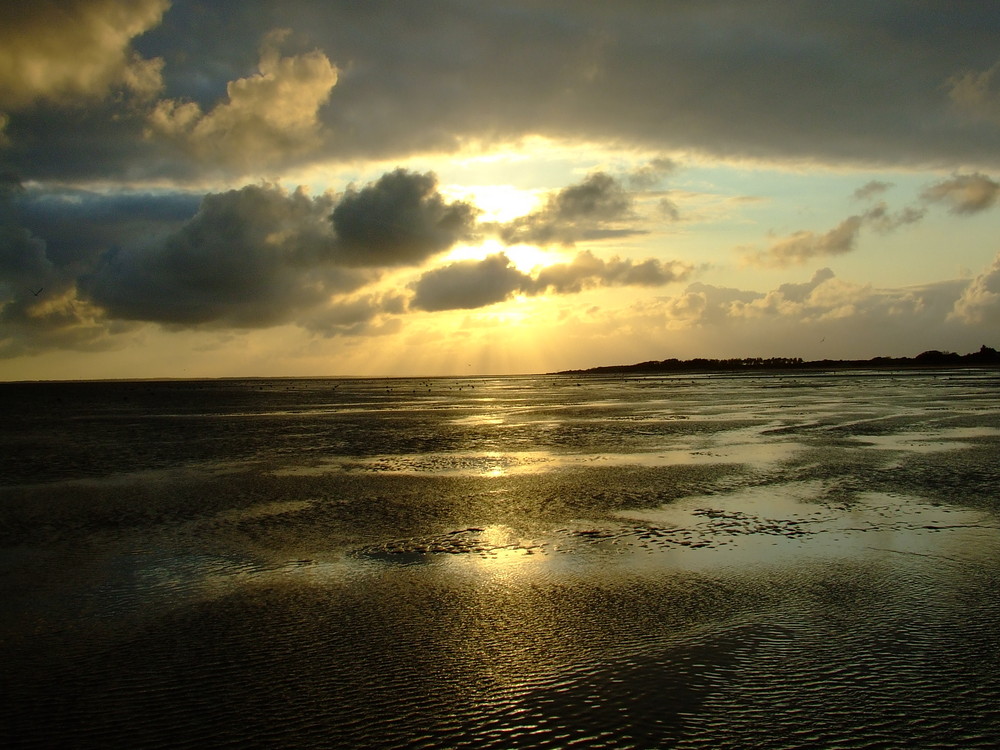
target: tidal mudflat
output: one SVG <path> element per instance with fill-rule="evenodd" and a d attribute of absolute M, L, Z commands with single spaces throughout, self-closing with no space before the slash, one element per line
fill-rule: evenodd
<path fill-rule="evenodd" d="M 5 427 L 0 439 L 0 649 L 7 696 L 0 706 L 6 747 L 398 747 L 959 748 L 1000 747 L 1000 374 L 989 369 L 606 378 L 561 376 L 411 380 L 254 380 L 0 385 Z"/>

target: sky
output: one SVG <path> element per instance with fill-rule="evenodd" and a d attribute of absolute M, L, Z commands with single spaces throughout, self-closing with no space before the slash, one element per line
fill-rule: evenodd
<path fill-rule="evenodd" d="M 970 0 L 479 0 L 244 0 L 9 0 L 0 6 L 0 380 L 261 376 L 417 376 L 534 373 L 672 358 L 789 357 L 844 359 L 915 355 L 930 348 L 965 353 L 1000 343 L 1000 4 Z"/>

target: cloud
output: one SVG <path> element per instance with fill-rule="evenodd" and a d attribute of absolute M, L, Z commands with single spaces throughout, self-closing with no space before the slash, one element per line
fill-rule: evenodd
<path fill-rule="evenodd" d="M 926 216 L 926 210 L 915 206 L 907 206 L 893 214 L 884 202 L 880 202 L 863 215 L 864 224 L 882 233 L 888 233 L 902 226 L 919 222 Z"/>
<path fill-rule="evenodd" d="M 668 262 L 650 259 L 640 262 L 615 257 L 606 262 L 586 250 L 578 254 L 571 262 L 543 267 L 533 276 L 517 269 L 505 253 L 498 253 L 481 260 L 460 261 L 426 272 L 413 285 L 414 295 L 410 305 L 415 308 L 430 311 L 453 309 L 473 309 L 504 301 L 517 294 L 533 296 L 549 293 L 558 294 L 575 294 L 589 288 L 619 286 L 660 286 L 688 278 L 693 271 L 693 266 L 676 261 Z"/>
<path fill-rule="evenodd" d="M 8 178 L 0 189 L 0 320 L 8 330 L 4 348 L 9 348 L 12 329 L 42 329 L 54 310 L 53 301 L 68 294 L 73 289 L 72 276 L 50 258 L 47 242 L 21 223 L 18 213 L 19 202 L 25 191 L 14 181 Z"/>
<path fill-rule="evenodd" d="M 949 317 L 953 320 L 968 324 L 978 324 L 985 323 L 996 327 L 1000 322 L 1000 253 L 990 267 L 974 278 L 962 292 Z"/>
<path fill-rule="evenodd" d="M 405 312 L 406 306 L 405 298 L 400 295 L 391 293 L 389 294 L 369 294 L 351 298 L 347 297 L 334 300 L 298 321 L 301 326 L 310 331 L 328 338 L 335 336 L 371 336 L 386 335 L 397 332 L 403 326 L 398 316 Z"/>
<path fill-rule="evenodd" d="M 500 237 L 507 245 L 520 244 L 548 245 L 556 243 L 570 245 L 577 241 L 636 234 L 636 230 L 615 226 L 616 222 L 630 218 L 633 200 L 619 180 L 603 172 L 595 172 L 579 183 L 555 192 L 540 210 L 515 219 L 499 228 Z"/>
<path fill-rule="evenodd" d="M 99 96 L 118 85 L 152 91 L 162 78 L 165 96 L 149 117 L 134 118 L 124 106 L 13 110 L 3 131 L 15 145 L 10 164 L 26 176 L 199 178 L 199 171 L 267 169 L 271 176 L 293 166 L 365 159 L 401 161 L 413 155 L 454 153 L 475 144 L 487 147 L 536 135 L 577 144 L 609 144 L 664 153 L 690 152 L 723 159 L 818 164 L 871 164 L 917 167 L 975 164 L 985 169 L 1000 165 L 1000 130 L 989 120 L 973 122 L 963 113 L 973 106 L 993 110 L 996 87 L 994 40 L 1000 31 L 1000 14 L 988 3 L 970 4 L 958 12 L 945 0 L 845 5 L 806 0 L 790 6 L 722 0 L 710 3 L 668 3 L 653 7 L 642 0 L 621 0 L 612 10 L 596 0 L 544 5 L 468 4 L 427 3 L 380 12 L 377 5 L 349 3 L 228 4 L 174 3 L 158 26 L 163 0 L 49 2 L 7 4 L 10 23 L 0 25 L 19 48 L 9 60 L 44 59 L 45 82 L 22 87 L 24 76 L 7 71 L 9 102 L 61 101 L 73 91 Z M 80 23 L 50 23 L 57 41 L 43 53 L 15 16 L 56 18 L 61 7 L 77 9 Z M 274 27 L 289 28 L 309 41 L 311 51 L 279 56 Z M 247 76 L 248 54 L 267 38 L 256 75 Z M 90 18 L 115 17 L 117 24 L 91 32 Z M 654 174 L 636 175 L 626 183 L 637 188 Z M 885 49 L 892 49 L 893 65 L 885 65 Z"/>
<path fill-rule="evenodd" d="M 41 100 L 63 102 L 105 96 L 115 87 L 124 87 L 144 96 L 160 90 L 162 59 L 144 59 L 130 47 L 133 38 L 158 25 L 169 4 L 169 0 L 37 0 L 30 2 L 16 1 L 0 4 L 0 109 L 21 109 Z"/>
<path fill-rule="evenodd" d="M 55 342 L 72 347 L 108 346 L 114 332 L 127 331 L 142 321 L 175 328 L 262 328 L 292 322 L 319 335 L 369 335 L 391 331 L 393 317 L 405 312 L 404 298 L 398 294 L 356 292 L 377 281 L 384 268 L 418 264 L 471 235 L 476 211 L 466 202 L 446 203 L 438 191 L 435 175 L 395 170 L 364 188 L 348 190 L 339 200 L 331 193 L 310 197 L 303 188 L 290 192 L 267 182 L 199 197 L 189 193 L 100 193 L 69 189 L 23 189 L 14 177 L 0 178 L 0 320 L 8 331 L 1 348 L 8 353 L 43 349 Z"/>
<path fill-rule="evenodd" d="M 926 210 L 913 206 L 908 206 L 896 212 L 891 212 L 886 204 L 880 201 L 862 214 L 853 215 L 845 219 L 832 229 L 820 234 L 805 230 L 798 231 L 773 243 L 766 250 L 756 251 L 750 248 L 742 248 L 741 253 L 744 262 L 750 265 L 772 268 L 781 268 L 803 264 L 813 259 L 844 254 L 854 250 L 862 227 L 869 227 L 884 234 L 905 225 L 918 222 L 924 218 Z M 883 189 L 870 183 L 859 191 L 864 195 L 877 195 Z"/>
<path fill-rule="evenodd" d="M 166 136 L 200 159 L 244 169 L 257 168 L 284 162 L 291 157 L 306 155 L 322 144 L 319 110 L 327 101 L 338 79 L 338 70 L 321 51 L 316 51 L 284 58 L 279 55 L 278 46 L 289 34 L 289 30 L 274 30 L 265 37 L 256 75 L 229 82 L 226 87 L 227 98 L 206 113 L 196 102 L 168 99 L 159 102 L 149 116 L 148 135 Z"/>
<path fill-rule="evenodd" d="M 166 192 L 162 193 L 125 191 L 98 192 L 75 189 L 48 189 L 34 188 L 23 193 L 16 204 L 17 221 L 34 234 L 45 237 L 47 257 L 58 266 L 79 268 L 90 264 L 111 247 L 138 244 L 176 231 L 197 212 L 202 195 L 180 192 Z"/>
<path fill-rule="evenodd" d="M 868 285 L 850 283 L 836 278 L 830 268 L 819 269 L 806 283 L 786 283 L 766 292 L 720 287 L 699 283 L 689 285 L 681 295 L 661 299 L 657 304 L 664 316 L 664 325 L 672 329 L 714 327 L 730 329 L 730 336 L 739 337 L 744 325 L 752 323 L 754 330 L 776 338 L 781 331 L 799 338 L 803 336 L 796 326 L 833 326 L 845 336 L 852 332 L 860 340 L 870 335 L 885 337 L 887 330 L 899 330 L 915 340 L 933 329 L 943 329 L 949 314 L 966 282 L 945 282 L 917 287 L 894 289 L 875 289 Z"/>
<path fill-rule="evenodd" d="M 658 157 L 646 164 L 635 169 L 627 175 L 628 186 L 635 190 L 648 190 L 659 184 L 665 177 L 674 173 L 679 169 L 679 165 L 675 160 L 665 157 Z"/>
<path fill-rule="evenodd" d="M 886 192 L 892 187 L 892 183 L 876 180 L 871 180 L 863 186 L 854 191 L 853 197 L 858 200 L 868 200 Z"/>
<path fill-rule="evenodd" d="M 604 261 L 588 251 L 580 252 L 570 263 L 555 264 L 542 268 L 538 273 L 532 288 L 533 293 L 543 293 L 549 291 L 562 294 L 575 293 L 594 286 L 660 286 L 687 279 L 693 272 L 693 266 L 679 261 L 666 262 L 651 258 L 640 262 L 614 257 L 609 261 Z"/>
<path fill-rule="evenodd" d="M 976 214 L 995 206 L 1000 195 L 1000 184 L 981 173 L 955 175 L 953 178 L 932 185 L 923 191 L 922 197 L 925 201 L 948 204 L 950 213 L 964 215 Z"/>
<path fill-rule="evenodd" d="M 923 207 L 911 205 L 892 213 L 884 201 L 879 201 L 865 212 L 848 217 L 835 227 L 824 233 L 802 230 L 780 239 L 763 251 L 750 248 L 739 249 L 743 261 L 750 265 L 774 268 L 782 268 L 805 263 L 815 258 L 844 254 L 854 250 L 862 228 L 867 227 L 884 234 L 922 220 L 928 211 Z M 972 215 L 992 208 L 1000 198 L 1000 184 L 981 173 L 957 174 L 950 179 L 938 182 L 923 190 L 920 197 L 923 202 L 948 204 L 950 213 L 961 215 Z M 879 181 L 871 181 L 854 192 L 855 199 L 869 200 L 886 192 L 892 185 Z"/>
<path fill-rule="evenodd" d="M 835 276 L 832 270 L 828 268 L 823 268 L 816 271 L 810 281 L 805 283 L 786 283 L 781 285 L 777 288 L 776 293 L 780 298 L 796 303 L 802 303 L 812 294 L 819 285 L 831 279 Z"/>
<path fill-rule="evenodd" d="M 707 323 L 717 323 L 729 317 L 729 311 L 735 303 L 747 303 L 765 297 L 757 292 L 741 290 L 735 288 L 723 287 L 696 282 L 688 286 L 681 295 L 662 299 L 660 304 L 670 324 L 679 324 L 685 327 Z"/>
<path fill-rule="evenodd" d="M 329 112 L 329 123 L 339 129 L 377 118 L 377 126 L 354 132 L 345 147 L 369 153 L 394 145 L 412 151 L 453 147 L 469 134 L 508 139 L 530 132 L 589 141 L 617 140 L 652 148 L 689 149 L 718 156 L 910 164 L 997 161 L 998 132 L 985 129 L 971 131 L 957 118 L 943 85 L 963 68 L 982 69 L 1000 25 L 996 10 L 982 5 L 957 12 L 945 0 L 914 4 L 899 0 L 874 5 L 852 4 L 849 10 L 815 0 L 786 5 L 736 2 L 648 4 L 639 0 L 620 2 L 609 13 L 606 3 L 585 0 L 568 5 L 519 7 L 517 14 L 500 4 L 463 9 L 461 25 L 442 21 L 455 10 L 446 4 L 381 18 L 377 41 L 365 33 L 376 16 L 339 9 L 316 21 L 333 46 L 359 65 L 358 88 L 345 97 L 345 107 Z M 450 50 L 448 56 L 426 55 L 426 48 Z M 518 55 L 507 55 L 511 39 L 517 39 Z M 893 65 L 884 64 L 885 49 L 893 49 Z"/>
<path fill-rule="evenodd" d="M 1000 88 L 993 82 L 1000 68 L 1000 61 L 986 70 L 968 70 L 949 79 L 947 83 L 951 100 L 959 110 L 976 119 L 981 119 L 1000 124 Z"/>
<path fill-rule="evenodd" d="M 917 5 L 901 0 L 849 6 L 806 0 L 793 5 L 738 2 L 672 3 L 653 6 L 640 0 L 622 0 L 612 10 L 598 0 L 519 7 L 515 14 L 504 4 L 464 6 L 456 24 L 454 7 L 444 4 L 396 12 L 392 17 L 338 5 L 312 18 L 314 33 L 356 67 L 325 121 L 346 137 L 338 144 L 345 154 L 379 154 L 395 158 L 403 151 L 451 150 L 472 138 L 507 141 L 531 133 L 586 142 L 615 142 L 667 150 L 686 149 L 712 155 L 798 161 L 913 164 L 1000 163 L 1000 134 L 994 129 L 969 129 L 964 118 L 957 118 L 945 85 L 959 70 L 988 68 L 1000 22 L 996 9 L 980 4 L 957 11 L 945 0 L 935 0 Z M 893 65 L 884 64 L 885 49 L 893 50 Z M 448 55 L 428 55 L 426 49 L 448 50 Z M 509 55 L 511 40 L 517 40 L 517 55 Z"/>
<path fill-rule="evenodd" d="M 418 263 L 449 248 L 459 241 L 472 238 L 477 210 L 471 204 L 460 201 L 446 203 L 437 188 L 437 177 L 432 173 L 421 174 L 398 169 L 361 189 L 349 189 L 332 212 L 332 221 L 338 237 L 338 254 L 344 264 L 361 267 L 410 265 Z"/>
<path fill-rule="evenodd" d="M 424 273 L 413 286 L 414 294 L 410 304 L 413 308 L 429 311 L 457 309 L 470 309 L 487 306 L 505 300 L 531 283 L 530 277 L 516 268 L 504 253 L 498 253 L 481 260 L 460 261 Z"/>
<path fill-rule="evenodd" d="M 44 241 L 22 227 L 5 224 L 0 226 L 0 303 L 6 303 L 3 308 L 4 316 L 9 320 L 14 311 L 12 303 L 25 308 L 30 302 L 36 290 L 51 287 L 56 281 L 55 268 L 46 255 L 46 246 Z"/>
<path fill-rule="evenodd" d="M 673 199 L 667 195 L 660 198 L 657 205 L 662 216 L 672 222 L 680 221 L 681 216 L 679 207 Z"/>
<path fill-rule="evenodd" d="M 373 280 L 373 274 L 339 267 L 336 240 L 328 219 L 334 199 L 327 195 L 312 198 L 300 190 L 291 194 L 275 186 L 258 185 L 206 196 L 197 214 L 178 231 L 151 245 L 112 249 L 105 254 L 98 269 L 81 279 L 81 286 L 90 299 L 114 317 L 182 326 L 264 327 L 292 320 L 297 313 L 319 305 L 332 295 L 356 289 Z"/>
<path fill-rule="evenodd" d="M 11 357 L 56 348 L 91 350 L 106 348 L 111 334 L 124 329 L 105 320 L 102 311 L 78 295 L 75 281 L 76 259 L 55 254 L 47 241 L 20 223 L 19 203 L 25 191 L 8 179 L 0 188 L 0 357 Z"/>
<path fill-rule="evenodd" d="M 855 215 L 847 218 L 833 229 L 821 234 L 804 230 L 796 232 L 772 244 L 767 250 L 758 252 L 744 251 L 743 255 L 746 262 L 757 266 L 781 268 L 804 263 L 814 258 L 843 254 L 853 250 L 859 233 L 865 219 L 864 215 Z"/>

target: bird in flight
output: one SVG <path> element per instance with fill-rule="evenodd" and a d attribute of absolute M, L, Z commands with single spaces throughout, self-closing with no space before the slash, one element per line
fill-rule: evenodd
<path fill-rule="evenodd" d="M 37 291 L 35 290 L 31 290 L 33 295 L 37 297 L 43 290 L 43 287 L 40 287 Z"/>

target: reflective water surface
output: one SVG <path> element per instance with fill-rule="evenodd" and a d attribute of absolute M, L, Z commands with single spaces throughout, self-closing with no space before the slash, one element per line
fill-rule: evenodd
<path fill-rule="evenodd" d="M 412 380 L 273 380 L 0 385 L 0 652 L 8 697 L 0 705 L 6 747 L 377 747 L 982 748 L 1000 746 L 1000 373 L 972 370 L 607 378 L 558 376 Z"/>

